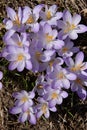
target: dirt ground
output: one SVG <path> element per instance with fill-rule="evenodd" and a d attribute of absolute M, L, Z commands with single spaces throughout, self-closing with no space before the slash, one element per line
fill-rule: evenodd
<path fill-rule="evenodd" d="M 4 84 L 3 88 L 0 92 L 0 130 L 87 130 L 87 100 L 85 101 L 80 100 L 76 94 L 75 93 L 73 94 L 71 93 L 68 98 L 64 100 L 63 104 L 60 106 L 58 106 L 58 111 L 55 113 L 51 113 L 51 115 L 49 119 L 45 119 L 43 116 L 40 120 L 38 120 L 36 125 L 32 125 L 27 122 L 23 124 L 20 123 L 16 120 L 18 119 L 17 115 L 12 115 L 9 113 L 9 109 L 13 106 L 14 102 L 14 100 L 12 97 L 12 93 L 15 91 L 20 91 L 23 87 L 24 83 L 18 74 L 17 75 L 15 74 L 14 76 L 14 72 L 9 72 L 8 69 L 5 73 L 5 69 L 7 69 L 7 62 L 3 62 L 5 63 L 5 68 L 1 65 L 3 65 L 2 59 L 0 59 L 0 69 L 2 69 L 3 70 L 5 75 L 5 80 L 3 77 L 3 84 Z M 77 12 L 81 14 L 82 16 L 82 23 L 86 24 L 87 26 L 87 5 L 86 0 L 47 0 L 44 2 L 44 0 L 36 0 L 38 1 L 32 0 L 0 0 L 0 19 L 3 19 L 6 15 L 5 7 L 8 6 L 12 7 L 16 9 L 17 9 L 18 6 L 22 6 L 27 5 L 31 7 L 38 4 L 38 3 L 45 3 L 49 5 L 57 4 L 58 5 L 60 10 L 66 8 L 73 12 Z M 85 59 L 87 62 L 87 33 L 86 33 L 79 35 L 79 36 L 78 40 L 75 41 L 75 45 L 78 46 L 80 46 L 81 50 L 83 50 L 85 54 Z M 33 82 L 32 75 L 32 74 L 26 72 L 22 72 L 22 77 L 26 79 L 29 75 L 29 81 Z M 1 30 L 0 33 L 1 36 L 2 34 L 3 36 L 4 31 L 5 30 Z M 0 36 L 0 41 L 2 45 L 2 37 Z M 7 77 L 7 81 L 6 79 Z"/>

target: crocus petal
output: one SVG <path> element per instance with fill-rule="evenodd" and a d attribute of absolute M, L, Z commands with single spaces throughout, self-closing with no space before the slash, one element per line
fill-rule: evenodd
<path fill-rule="evenodd" d="M 20 111 L 22 111 L 20 107 L 13 107 L 10 111 L 11 114 L 17 114 L 22 112 Z"/>
<path fill-rule="evenodd" d="M 30 113 L 30 117 L 29 122 L 32 124 L 36 124 L 36 118 L 34 114 Z"/>
<path fill-rule="evenodd" d="M 72 73 L 66 75 L 67 79 L 71 80 L 75 80 L 76 79 L 76 75 Z"/>
<path fill-rule="evenodd" d="M 62 83 L 63 81 L 63 87 L 67 89 L 70 87 L 70 84 L 69 80 L 65 79 L 63 79 Z"/>
<path fill-rule="evenodd" d="M 55 14 L 57 10 L 57 5 L 53 5 L 49 7 L 49 11 L 53 13 L 51 14 Z"/>
<path fill-rule="evenodd" d="M 59 104 L 61 104 L 63 100 L 61 96 L 59 96 L 57 100 L 57 104 L 61 105 Z"/>
<path fill-rule="evenodd" d="M 27 112 L 23 113 L 19 118 L 19 121 L 23 123 L 24 122 L 26 121 L 28 116 Z"/>
<path fill-rule="evenodd" d="M 64 98 L 68 97 L 68 93 L 64 91 L 62 91 L 61 94 L 62 97 Z"/>
<path fill-rule="evenodd" d="M 3 74 L 0 70 L 0 81 L 3 77 Z"/>
<path fill-rule="evenodd" d="M 7 9 L 7 16 L 10 17 L 11 20 L 14 21 L 16 17 L 16 13 L 12 8 L 8 7 L 7 7 L 6 11 Z"/>
<path fill-rule="evenodd" d="M 79 24 L 79 23 L 81 20 L 81 16 L 77 14 L 75 14 L 72 19 L 72 21 L 75 25 Z"/>
<path fill-rule="evenodd" d="M 33 33 L 34 31 L 35 33 L 39 31 L 39 23 L 34 23 L 36 24 L 33 24 L 32 29 Z"/>
<path fill-rule="evenodd" d="M 72 21 L 72 17 L 70 12 L 66 10 L 65 10 L 63 14 L 63 21 L 67 22 L 68 21 L 71 25 Z"/>
<path fill-rule="evenodd" d="M 25 63 L 25 65 L 26 69 L 31 70 L 32 69 L 32 65 L 31 61 L 27 60 Z"/>
<path fill-rule="evenodd" d="M 84 59 L 84 53 L 83 52 L 80 52 L 76 55 L 75 60 L 75 65 L 78 65 L 82 63 Z"/>
<path fill-rule="evenodd" d="M 78 95 L 81 99 L 85 100 L 87 96 L 87 93 L 85 89 L 79 88 L 77 92 Z"/>
<path fill-rule="evenodd" d="M 4 38 L 6 38 L 8 40 L 15 32 L 15 30 L 11 30 L 13 29 L 9 30 L 5 33 Z"/>
<path fill-rule="evenodd" d="M 43 111 L 39 111 L 38 113 L 37 111 L 36 117 L 39 118 L 41 117 L 43 113 L 41 112 Z"/>
<path fill-rule="evenodd" d="M 74 83 L 73 84 L 72 82 L 71 87 L 72 92 L 74 92 L 78 90 L 78 85 Z"/>
<path fill-rule="evenodd" d="M 48 118 L 49 118 L 50 114 L 49 110 L 47 110 L 45 114 L 45 117 Z"/>
<path fill-rule="evenodd" d="M 23 24 L 28 20 L 29 16 L 31 13 L 31 8 L 27 6 L 25 6 L 23 10 L 23 14 L 22 23 Z"/>
<path fill-rule="evenodd" d="M 14 61 L 10 63 L 9 66 L 9 70 L 13 70 L 17 68 L 18 64 L 18 62 L 14 62 Z"/>
<path fill-rule="evenodd" d="M 87 32 L 87 26 L 83 25 L 84 24 L 79 24 L 78 27 L 79 28 L 75 31 L 78 33 L 82 33 Z"/>
<path fill-rule="evenodd" d="M 17 68 L 17 69 L 19 72 L 23 71 L 25 66 L 25 62 L 23 61 L 21 62 L 19 62 Z"/>
<path fill-rule="evenodd" d="M 52 107 L 51 109 L 50 107 L 50 111 L 55 112 L 57 111 L 57 108 L 56 107 Z"/>
<path fill-rule="evenodd" d="M 78 36 L 75 30 L 71 31 L 69 34 L 69 39 L 70 37 L 73 41 L 74 40 L 78 38 Z"/>

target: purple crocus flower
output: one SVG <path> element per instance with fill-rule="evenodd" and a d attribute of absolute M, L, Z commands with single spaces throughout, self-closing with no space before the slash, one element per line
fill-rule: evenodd
<path fill-rule="evenodd" d="M 61 66 L 59 65 L 63 65 L 64 62 L 62 58 L 59 57 L 55 58 L 55 57 L 51 59 L 48 63 L 47 70 L 46 69 L 47 74 L 48 74 L 53 71 L 56 65 Z"/>
<path fill-rule="evenodd" d="M 6 24 L 6 28 L 8 31 L 9 29 L 13 29 L 17 31 L 21 27 L 21 24 L 22 24 L 22 10 L 21 7 L 18 8 L 18 13 L 15 12 L 16 11 L 9 7 L 6 8 L 6 11 L 7 11 L 7 16 L 8 18 L 5 19 L 5 18 L 3 22 Z M 16 29 L 17 29 L 17 30 Z"/>
<path fill-rule="evenodd" d="M 78 47 L 74 47 L 74 43 L 68 38 L 66 39 L 65 39 L 64 43 L 65 41 L 65 43 L 63 47 L 58 51 L 59 56 L 62 56 L 64 58 L 71 57 L 73 54 L 78 52 L 79 50 L 79 48 Z"/>
<path fill-rule="evenodd" d="M 40 15 L 42 19 L 43 20 L 39 23 L 42 25 L 45 25 L 43 24 L 48 23 L 50 25 L 57 25 L 57 20 L 59 20 L 62 16 L 63 15 L 62 12 L 57 12 L 57 6 L 55 5 L 53 5 L 48 8 L 47 4 L 46 6 L 45 4 L 45 12 L 41 10 Z"/>
<path fill-rule="evenodd" d="M 0 80 L 3 78 L 3 74 L 1 70 L 0 73 Z M 2 88 L 2 83 L 0 82 L 0 91 Z"/>
<path fill-rule="evenodd" d="M 54 89 L 50 87 L 48 87 L 46 93 L 45 95 L 44 93 L 44 99 L 48 101 L 50 106 L 53 107 L 57 104 L 59 104 L 59 105 L 63 102 L 63 98 L 66 98 L 68 95 L 68 93 L 59 89 Z"/>
<path fill-rule="evenodd" d="M 34 109 L 32 106 L 29 106 L 26 110 L 22 110 L 22 108 L 17 106 L 16 106 L 10 109 L 10 111 L 11 114 L 19 114 L 19 119 L 18 117 L 19 122 L 23 122 L 22 123 L 26 121 L 27 120 L 32 124 L 36 124 L 36 119 Z"/>
<path fill-rule="evenodd" d="M 31 57 L 29 53 L 29 49 L 25 48 L 20 48 L 12 46 L 8 46 L 5 48 L 4 49 L 2 53 L 3 58 L 4 56 L 9 62 L 10 60 L 9 69 L 12 70 L 13 70 L 17 68 L 18 71 L 23 71 L 24 67 L 28 69 L 29 70 L 33 69 L 32 68 L 32 64 L 30 60 Z"/>
<path fill-rule="evenodd" d="M 58 28 L 63 29 L 60 31 L 60 35 L 64 40 L 68 35 L 69 38 L 75 40 L 73 39 L 77 39 L 78 35 L 78 33 L 83 33 L 87 31 L 87 27 L 85 25 L 81 24 L 78 23 L 81 21 L 81 16 L 77 14 L 74 14 L 73 17 L 69 11 L 64 11 L 63 14 L 63 21 L 61 20 L 58 21 Z"/>
<path fill-rule="evenodd" d="M 45 24 L 43 27 L 43 29 L 39 32 L 39 36 L 40 40 L 43 45 L 43 48 L 48 49 L 53 49 L 51 48 L 58 49 L 62 48 L 63 45 L 64 47 L 64 42 L 62 40 L 56 39 L 58 34 L 57 30 L 56 29 L 52 29 L 50 25 L 49 24 Z"/>
<path fill-rule="evenodd" d="M 40 118 L 43 114 L 46 118 L 49 118 L 50 115 L 50 111 L 56 112 L 57 110 L 55 106 L 54 107 L 50 107 L 48 102 L 42 98 L 40 98 L 40 97 L 38 98 L 38 103 L 36 107 L 36 116 L 37 116 L 37 118 Z M 49 110 L 51 110 L 49 111 Z"/>
<path fill-rule="evenodd" d="M 32 67 L 33 72 L 39 72 L 37 71 L 41 72 L 45 70 L 47 66 L 48 62 L 49 61 L 50 61 L 52 56 L 54 55 L 55 51 L 56 50 L 45 50 L 43 51 L 42 45 L 39 43 L 33 44 L 32 42 L 32 46 L 31 44 L 30 48 L 31 60 L 33 65 L 33 69 Z"/>
<path fill-rule="evenodd" d="M 83 62 L 84 58 L 84 53 L 83 52 L 79 52 L 76 54 L 75 61 L 71 58 L 67 58 L 65 62 L 66 62 L 67 66 L 68 66 L 70 71 L 77 74 L 77 73 L 81 73 L 87 69 L 87 62 Z"/>
<path fill-rule="evenodd" d="M 87 76 L 81 74 L 77 75 L 76 81 L 75 79 L 72 83 L 71 81 L 71 89 L 74 93 L 76 91 L 79 97 L 84 100 L 87 98 L 87 92 L 85 86 L 87 87 Z"/>
<path fill-rule="evenodd" d="M 19 47 L 29 47 L 29 43 L 30 44 L 27 38 L 27 34 L 25 33 L 21 33 L 21 35 L 20 35 L 16 33 L 15 33 L 12 35 L 13 36 L 8 39 L 5 38 L 3 39 L 5 44 L 8 45 Z"/>
<path fill-rule="evenodd" d="M 24 122 L 27 120 L 32 124 L 34 124 L 35 126 L 36 122 L 36 118 L 34 110 L 34 108 L 30 106 L 26 111 L 22 111 L 19 116 L 19 121 L 23 123 Z"/>
<path fill-rule="evenodd" d="M 22 24 L 26 24 L 28 27 L 29 28 L 30 26 L 31 31 L 36 32 L 40 31 L 39 30 L 39 25 L 38 21 L 39 17 L 39 14 L 43 6 L 44 5 L 38 5 L 36 6 L 35 6 L 33 10 L 29 7 L 27 6 L 24 7 L 23 11 L 23 15 Z"/>
<path fill-rule="evenodd" d="M 62 68 L 62 67 L 57 65 L 56 67 L 55 65 L 55 70 L 54 68 L 53 72 L 52 72 L 47 76 L 54 81 L 53 82 L 52 85 L 53 83 L 52 87 L 55 88 L 59 88 L 63 87 L 67 89 L 70 87 L 70 81 L 72 81 L 76 79 L 76 75 L 72 73 L 71 73 L 64 68 Z"/>
<path fill-rule="evenodd" d="M 32 99 L 34 98 L 35 94 L 33 91 L 29 92 L 29 93 L 24 90 L 20 91 L 22 92 L 17 92 L 13 93 L 13 97 L 16 99 L 15 106 L 17 107 L 21 107 L 22 109 L 22 110 L 26 111 L 29 107 L 33 105 L 33 100 Z"/>

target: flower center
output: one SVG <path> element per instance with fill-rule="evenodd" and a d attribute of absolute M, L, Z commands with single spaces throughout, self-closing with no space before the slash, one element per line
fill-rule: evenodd
<path fill-rule="evenodd" d="M 48 34 L 47 32 L 46 36 L 46 40 L 48 43 L 52 41 L 53 40 L 53 36 Z"/>
<path fill-rule="evenodd" d="M 47 109 L 47 104 L 45 102 L 42 106 L 42 108 L 41 108 L 44 114 L 46 113 Z"/>
<path fill-rule="evenodd" d="M 30 15 L 26 23 L 29 24 L 35 23 L 34 22 L 34 17 L 31 15 Z"/>
<path fill-rule="evenodd" d="M 19 26 L 20 26 L 20 21 L 18 15 L 16 15 L 15 20 L 12 22 L 15 24 Z"/>
<path fill-rule="evenodd" d="M 82 83 L 81 79 L 79 78 L 78 77 L 75 81 L 76 83 L 81 85 Z"/>
<path fill-rule="evenodd" d="M 68 33 L 70 31 L 74 30 L 76 27 L 76 25 L 72 24 L 70 24 L 67 20 L 67 25 L 64 31 L 64 33 Z"/>
<path fill-rule="evenodd" d="M 23 54 L 19 54 L 17 58 L 17 61 L 22 61 L 24 59 L 24 55 Z"/>
<path fill-rule="evenodd" d="M 17 42 L 18 46 L 22 47 L 22 42 L 18 42 L 18 44 Z"/>
<path fill-rule="evenodd" d="M 68 48 L 64 47 L 62 50 L 63 53 L 66 53 L 68 50 Z"/>
<path fill-rule="evenodd" d="M 42 61 L 40 59 L 41 53 L 37 51 L 35 54 L 35 56 L 38 62 L 42 63 Z"/>
<path fill-rule="evenodd" d="M 20 100 L 23 102 L 29 101 L 28 100 L 28 98 L 26 97 L 24 97 Z"/>
<path fill-rule="evenodd" d="M 76 71 L 80 71 L 81 68 L 81 64 L 78 65 L 71 68 L 71 71 L 75 72 Z"/>
<path fill-rule="evenodd" d="M 50 11 L 48 11 L 47 10 L 46 15 L 47 20 L 50 20 L 52 16 Z"/>
<path fill-rule="evenodd" d="M 43 89 L 43 86 L 42 85 L 38 85 L 37 88 L 39 89 Z"/>
<path fill-rule="evenodd" d="M 51 97 L 52 99 L 56 99 L 58 96 L 59 95 L 55 92 L 53 93 L 52 93 Z"/>
<path fill-rule="evenodd" d="M 59 74 L 58 72 L 57 78 L 59 79 L 63 79 L 65 77 L 63 73 L 64 72 L 60 72 Z"/>

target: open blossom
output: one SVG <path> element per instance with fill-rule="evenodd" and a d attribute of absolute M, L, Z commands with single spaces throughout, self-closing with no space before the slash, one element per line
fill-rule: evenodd
<path fill-rule="evenodd" d="M 50 87 L 49 88 L 48 87 L 45 95 L 44 93 L 44 99 L 48 101 L 50 106 L 53 107 L 57 104 L 62 104 L 63 100 L 64 97 L 65 99 L 68 95 L 68 93 L 59 89 L 54 89 Z"/>
<path fill-rule="evenodd" d="M 53 49 L 51 48 L 58 49 L 62 48 L 62 47 L 64 44 L 65 43 L 61 40 L 57 39 L 57 37 L 58 33 L 56 29 L 52 29 L 50 25 L 49 24 L 45 24 L 43 27 L 43 28 L 39 33 L 39 37 L 41 42 L 43 46 L 43 48 L 48 49 Z"/>
<path fill-rule="evenodd" d="M 3 21 L 6 26 L 6 28 L 7 30 L 12 29 L 16 30 L 16 31 L 21 27 L 22 21 L 22 10 L 20 6 L 18 9 L 18 13 L 14 12 L 16 11 L 14 10 L 10 7 L 7 7 L 6 9 L 7 13 L 7 17 L 9 17 L 3 20 L 5 21 Z"/>
<path fill-rule="evenodd" d="M 66 38 L 64 42 L 65 42 L 64 46 L 59 50 L 58 51 L 59 56 L 62 56 L 64 58 L 71 57 L 73 54 L 78 52 L 79 50 L 79 48 L 78 47 L 74 47 L 74 43 L 68 38 Z"/>
<path fill-rule="evenodd" d="M 34 109 L 31 105 L 26 111 L 22 111 L 19 116 L 19 121 L 23 123 L 24 122 L 28 120 L 30 123 L 35 125 L 36 123 L 36 118 L 35 114 Z"/>
<path fill-rule="evenodd" d="M 47 74 L 48 74 L 53 71 L 56 65 L 61 66 L 59 65 L 63 65 L 64 62 L 62 58 L 58 57 L 56 58 L 52 58 L 48 63 L 47 69 L 46 70 Z"/>
<path fill-rule="evenodd" d="M 4 49 L 2 53 L 2 56 L 6 58 L 9 62 L 10 60 L 9 69 L 12 70 L 13 70 L 17 68 L 17 70 L 21 72 L 22 71 L 23 71 L 25 67 L 26 69 L 31 70 L 32 68 L 32 64 L 30 59 L 31 57 L 29 53 L 29 50 L 26 48 L 20 48 L 13 46 L 9 46 L 5 48 Z"/>
<path fill-rule="evenodd" d="M 66 61 L 67 66 L 68 66 L 70 71 L 74 73 L 80 73 L 86 70 L 87 68 L 87 62 L 83 62 L 84 58 L 84 53 L 83 52 L 79 52 L 76 54 L 75 61 L 71 58 L 67 58 Z"/>
<path fill-rule="evenodd" d="M 29 92 L 29 93 L 24 90 L 20 91 L 22 92 L 17 92 L 13 93 L 13 97 L 16 99 L 15 106 L 23 108 L 21 109 L 24 110 L 24 111 L 28 109 L 29 107 L 33 105 L 33 100 L 32 99 L 34 98 L 35 94 L 33 91 Z"/>
<path fill-rule="evenodd" d="M 77 75 L 76 81 L 75 79 L 72 83 L 71 81 L 71 89 L 74 93 L 76 91 L 79 97 L 84 100 L 87 98 L 87 92 L 85 87 L 87 87 L 87 76 L 81 74 Z"/>
<path fill-rule="evenodd" d="M 38 99 L 38 103 L 35 108 L 36 110 L 36 114 L 37 118 L 39 118 L 43 115 L 47 118 L 49 118 L 50 114 L 50 111 L 56 112 L 57 110 L 55 106 L 54 107 L 50 107 L 48 102 L 42 98 L 39 97 Z"/>
<path fill-rule="evenodd" d="M 30 48 L 31 60 L 33 65 L 33 69 L 32 67 L 33 72 L 41 72 L 45 70 L 47 66 L 48 62 L 49 61 L 50 61 L 52 56 L 54 55 L 55 51 L 56 50 L 47 50 L 49 51 L 45 50 L 43 51 L 42 45 L 38 43 L 36 44 L 31 43 L 33 44 L 30 46 Z"/>
<path fill-rule="evenodd" d="M 39 17 L 39 14 L 43 6 L 44 5 L 38 5 L 36 6 L 35 6 L 33 10 L 29 7 L 27 6 L 24 7 L 23 11 L 23 15 L 22 24 L 26 24 L 28 27 L 29 28 L 30 26 L 31 31 L 36 32 L 40 31 L 39 30 L 39 25 L 38 21 Z"/>
<path fill-rule="evenodd" d="M 28 107 L 26 110 L 22 110 L 22 108 L 17 106 L 14 106 L 14 107 L 10 109 L 10 113 L 13 114 L 19 114 L 19 119 L 18 117 L 19 122 L 23 122 L 22 123 L 28 120 L 31 124 L 36 124 L 36 119 L 34 109 L 32 106 Z"/>
<path fill-rule="evenodd" d="M 73 39 L 77 39 L 78 35 L 78 33 L 83 33 L 87 31 L 87 27 L 85 25 L 81 24 L 79 24 L 81 20 L 81 16 L 77 14 L 74 14 L 73 17 L 69 11 L 64 11 L 63 16 L 63 20 L 59 20 L 58 23 L 58 28 L 63 29 L 60 31 L 60 35 L 64 40 L 68 35 L 69 38 L 75 40 Z"/>
<path fill-rule="evenodd" d="M 50 25 L 57 25 L 57 20 L 59 20 L 62 16 L 62 12 L 57 12 L 57 6 L 55 5 L 53 5 L 48 8 L 47 4 L 46 6 L 45 4 L 45 11 L 42 11 L 41 9 L 40 15 L 42 19 L 43 20 L 39 23 L 42 25 L 45 25 L 43 24 L 48 23 Z"/>
<path fill-rule="evenodd" d="M 6 45 L 9 45 L 19 47 L 29 47 L 29 43 L 30 44 L 28 39 L 27 38 L 27 34 L 25 33 L 21 33 L 21 35 L 20 35 L 16 33 L 15 33 L 8 39 L 5 38 L 5 36 L 3 40 Z"/>
<path fill-rule="evenodd" d="M 0 80 L 3 78 L 3 74 L 1 70 L 0 73 Z M 2 83 L 0 82 L 0 91 L 2 88 Z"/>
<path fill-rule="evenodd" d="M 53 80 L 53 86 L 52 84 L 53 88 L 59 88 L 60 89 L 62 87 L 66 88 L 67 90 L 70 86 L 70 81 L 72 81 L 76 79 L 76 75 L 67 71 L 64 67 L 63 69 L 62 67 L 57 65 L 56 67 L 55 65 L 55 70 L 54 68 L 53 72 L 51 72 L 48 76 L 49 78 Z"/>

